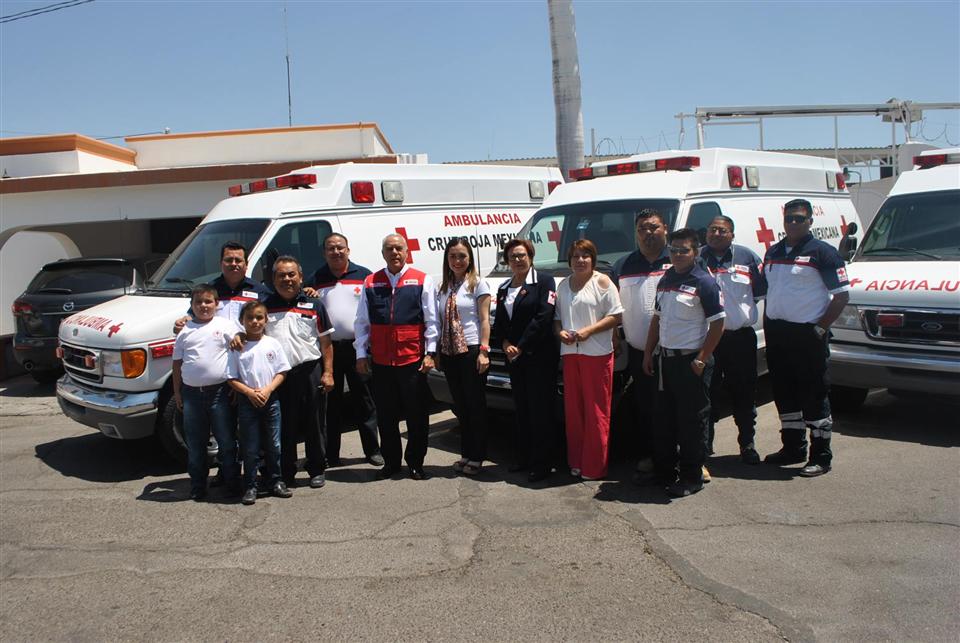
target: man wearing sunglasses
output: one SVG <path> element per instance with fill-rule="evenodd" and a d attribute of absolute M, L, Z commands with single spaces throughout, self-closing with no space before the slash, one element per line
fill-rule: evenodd
<path fill-rule="evenodd" d="M 673 265 L 664 275 L 657 286 L 655 311 L 645 344 L 643 370 L 649 377 L 654 375 L 654 349 L 659 363 L 659 390 L 656 407 L 654 467 L 658 481 L 666 484 L 667 493 L 675 497 L 685 497 L 702 490 L 704 480 L 702 476 L 710 412 L 710 385 L 714 362 L 713 353 L 722 335 L 725 315 L 721 290 L 714 278 L 698 264 L 699 239 L 696 230 L 684 227 L 669 234 L 669 251 Z"/>
<path fill-rule="evenodd" d="M 828 393 L 829 329 L 849 300 L 849 285 L 844 262 L 835 248 L 811 235 L 813 208 L 808 200 L 796 199 L 783 205 L 785 238 L 769 248 L 764 259 L 763 269 L 768 285 L 764 322 L 767 361 L 771 376 L 774 398 L 780 418 L 782 449 L 765 457 L 766 462 L 779 465 L 806 463 L 800 472 L 800 476 L 813 477 L 829 472 L 832 461 L 831 442 L 832 422 Z M 808 427 L 811 435 L 808 460 L 806 433 Z"/>
<path fill-rule="evenodd" d="M 723 292 L 725 316 L 723 333 L 714 355 L 716 362 L 712 383 L 712 409 L 716 409 L 717 394 L 722 386 L 731 402 L 737 427 L 741 459 L 745 464 L 757 464 L 761 461 L 754 444 L 756 415 L 755 396 L 757 380 L 757 335 L 753 326 L 758 320 L 757 302 L 766 296 L 766 283 L 760 272 L 760 259 L 751 249 L 732 243 L 735 237 L 733 219 L 719 214 L 707 227 L 706 245 L 699 254 Z M 718 418 L 712 412 L 707 441 L 707 455 L 713 454 L 714 424 Z"/>

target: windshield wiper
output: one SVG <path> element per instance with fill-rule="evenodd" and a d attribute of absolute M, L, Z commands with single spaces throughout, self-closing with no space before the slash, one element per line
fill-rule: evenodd
<path fill-rule="evenodd" d="M 185 284 L 191 287 L 194 283 L 192 280 L 184 278 L 176 277 L 168 277 L 163 280 L 166 282 L 172 283 Z"/>
<path fill-rule="evenodd" d="M 929 257 L 939 261 L 943 258 L 937 255 L 913 248 L 909 248 L 894 246 L 889 246 L 882 248 L 876 248 L 865 251 L 861 254 L 866 255 L 888 251 L 892 251 L 909 252 L 923 256 Z"/>

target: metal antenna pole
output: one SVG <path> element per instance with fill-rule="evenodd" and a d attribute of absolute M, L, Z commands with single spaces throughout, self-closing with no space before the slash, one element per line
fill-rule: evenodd
<path fill-rule="evenodd" d="M 289 40 L 287 24 L 287 3 L 284 1 L 283 14 L 285 45 L 285 53 L 287 82 L 288 104 L 288 126 L 292 127 L 292 99 L 291 82 L 290 65 L 289 44 Z"/>

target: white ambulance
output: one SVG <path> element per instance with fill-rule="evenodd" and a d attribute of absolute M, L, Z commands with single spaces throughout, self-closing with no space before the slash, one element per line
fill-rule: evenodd
<path fill-rule="evenodd" d="M 645 208 L 655 207 L 663 214 L 670 230 L 686 227 L 697 229 L 704 239 L 706 226 L 720 213 L 735 221 L 735 243 L 753 249 L 762 259 L 767 249 L 784 236 L 782 206 L 794 198 L 806 198 L 814 207 L 813 235 L 837 247 L 847 231 L 847 225 L 860 222 L 836 160 L 826 158 L 764 151 L 712 148 L 692 151 L 667 151 L 637 155 L 619 160 L 602 162 L 571 172 L 573 182 L 561 186 L 549 195 L 542 207 L 518 235 L 534 242 L 536 270 L 559 278 L 569 276 L 566 253 L 574 239 L 587 238 L 598 247 L 598 269 L 609 273 L 615 261 L 637 248 L 634 222 L 636 213 Z M 488 401 L 493 408 L 512 408 L 503 354 L 493 345 L 488 383 Z M 615 390 L 622 391 L 626 378 L 626 350 L 617 356 Z M 491 277 L 507 277 L 511 273 L 500 263 Z M 443 392 L 435 386 L 434 395 L 444 400 Z M 760 343 L 763 347 L 762 329 L 758 329 Z"/>
<path fill-rule="evenodd" d="M 284 253 L 300 259 L 306 280 L 325 262 L 321 242 L 330 232 L 338 232 L 350 239 L 351 260 L 374 271 L 382 268 L 381 240 L 390 233 L 406 237 L 412 266 L 439 277 L 445 243 L 452 237 L 467 237 L 476 250 L 480 270 L 489 272 L 506 240 L 531 217 L 549 192 L 562 181 L 558 170 L 546 168 L 487 166 L 345 164 L 311 167 L 283 176 L 230 187 L 230 197 L 216 205 L 192 234 L 171 254 L 142 291 L 107 302 L 64 320 L 58 333 L 65 375 L 57 384 L 58 401 L 64 414 L 113 438 L 132 439 L 157 434 L 166 449 L 177 458 L 186 457 L 171 395 L 173 322 L 189 308 L 188 293 L 192 285 L 213 281 L 220 273 L 220 248 L 226 241 L 238 241 L 249 249 L 248 276 L 258 282 L 268 275 L 273 258 Z"/>
<path fill-rule="evenodd" d="M 894 392 L 917 392 L 960 396 L 960 147 L 947 150 L 929 150 L 914 158 L 914 169 L 901 174 L 873 221 L 847 270 L 851 287 L 849 304 L 834 325 L 831 352 L 832 399 L 837 406 L 853 410 L 863 402 L 870 387 L 884 387 Z"/>

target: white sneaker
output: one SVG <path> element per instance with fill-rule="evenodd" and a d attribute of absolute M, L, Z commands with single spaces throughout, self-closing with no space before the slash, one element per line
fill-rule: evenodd
<path fill-rule="evenodd" d="M 571 476 L 576 477 L 580 477 L 581 475 L 581 470 L 576 468 L 571 468 L 570 472 Z"/>

